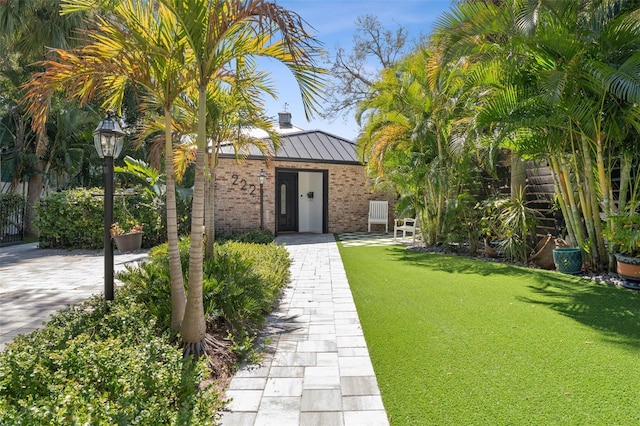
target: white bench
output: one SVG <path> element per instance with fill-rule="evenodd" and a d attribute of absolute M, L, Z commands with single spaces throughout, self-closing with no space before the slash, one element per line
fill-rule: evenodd
<path fill-rule="evenodd" d="M 375 201 L 371 200 L 370 202 L 368 218 L 368 232 L 371 232 L 371 224 L 385 224 L 385 233 L 388 233 L 388 201 Z"/>
<path fill-rule="evenodd" d="M 414 243 L 416 239 L 416 233 L 419 232 L 419 225 L 416 218 L 404 218 L 402 219 L 396 219 L 394 225 L 394 235 L 393 240 L 396 241 L 398 232 L 402 232 L 402 239 L 406 238 L 408 232 L 410 232 Z"/>

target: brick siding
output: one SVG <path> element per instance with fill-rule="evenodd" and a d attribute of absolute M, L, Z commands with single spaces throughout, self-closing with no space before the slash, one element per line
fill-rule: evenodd
<path fill-rule="evenodd" d="M 273 161 L 267 166 L 263 160 L 249 160 L 239 163 L 235 159 L 221 158 L 216 169 L 215 210 L 216 233 L 227 234 L 259 228 L 260 222 L 260 192 L 258 176 L 261 168 L 266 174 L 264 189 L 264 228 L 275 232 L 275 211 L 276 207 L 275 190 L 276 168 L 296 169 L 302 171 L 311 171 L 315 170 L 328 172 L 328 232 L 332 233 L 366 231 L 369 200 L 390 200 L 390 227 L 393 226 L 392 206 L 394 199 L 387 194 L 371 193 L 371 182 L 365 175 L 364 165 L 327 164 Z M 376 225 L 375 231 L 384 229 L 383 225 Z"/>

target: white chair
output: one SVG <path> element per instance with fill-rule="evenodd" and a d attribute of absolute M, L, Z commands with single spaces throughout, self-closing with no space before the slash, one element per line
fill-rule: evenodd
<path fill-rule="evenodd" d="M 407 232 L 410 232 L 414 243 L 416 239 L 416 233 L 419 232 L 419 226 L 416 218 L 405 218 L 401 219 L 395 219 L 394 228 L 394 235 L 393 240 L 396 241 L 397 236 L 398 232 L 402 232 L 402 238 L 405 239 L 407 235 Z"/>
<path fill-rule="evenodd" d="M 368 232 L 371 232 L 371 224 L 385 224 L 385 233 L 388 233 L 388 201 L 374 201 L 370 201 L 368 220 Z"/>

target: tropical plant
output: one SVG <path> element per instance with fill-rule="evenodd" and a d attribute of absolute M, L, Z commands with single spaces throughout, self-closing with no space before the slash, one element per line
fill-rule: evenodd
<path fill-rule="evenodd" d="M 180 328 L 186 354 L 202 355 L 206 328 L 202 300 L 204 197 L 206 175 L 208 138 L 212 135 L 207 123 L 209 102 L 216 104 L 215 94 L 222 83 L 235 84 L 234 79 L 244 76 L 237 69 L 247 69 L 244 65 L 257 56 L 270 57 L 281 62 L 291 70 L 299 85 L 307 115 L 315 110 L 323 70 L 315 65 L 320 50 L 315 39 L 306 32 L 303 21 L 298 15 L 270 2 L 260 0 L 211 2 L 207 0 L 157 0 L 151 8 L 147 1 L 123 0 L 119 1 L 65 0 L 65 13 L 94 10 L 96 6 L 106 6 L 103 15 L 97 19 L 96 30 L 88 33 L 88 43 L 75 52 L 56 50 L 57 60 L 45 62 L 46 70 L 34 78 L 29 88 L 27 96 L 35 122 L 42 131 L 46 116 L 46 100 L 58 89 L 63 89 L 72 97 L 84 102 L 96 96 L 101 98 L 105 107 L 119 107 L 128 82 L 138 83 L 148 89 L 148 105 L 162 105 L 165 119 L 166 164 L 172 165 L 173 119 L 178 98 L 183 101 L 180 106 L 197 109 L 196 152 L 191 234 L 188 295 L 185 303 L 173 213 L 167 210 L 172 297 L 175 304 L 172 310 L 172 329 Z M 167 166 L 167 197 L 173 197 L 175 192 L 171 184 L 172 168 Z"/>
<path fill-rule="evenodd" d="M 575 0 L 530 2 L 525 0 L 512 2 L 460 2 L 440 20 L 436 30 L 437 38 L 447 62 L 459 62 L 462 57 L 467 65 L 467 89 L 476 93 L 478 112 L 474 120 L 475 133 L 495 140 L 523 156 L 546 159 L 553 172 L 555 186 L 570 237 L 590 256 L 590 263 L 596 267 L 605 265 L 608 258 L 602 231 L 601 213 L 607 221 L 616 211 L 612 196 L 612 172 L 622 157 L 624 142 L 640 128 L 636 105 L 640 95 L 639 53 L 640 29 L 634 16 L 638 8 L 635 2 L 598 0 L 583 2 Z"/>
<path fill-rule="evenodd" d="M 438 55 L 426 48 L 422 48 L 389 69 L 383 71 L 381 80 L 373 84 L 366 100 L 360 103 L 357 118 L 363 125 L 363 131 L 358 141 L 363 157 L 368 160 L 368 170 L 377 177 L 379 182 L 386 182 L 404 198 L 412 199 L 412 203 L 419 213 L 424 240 L 428 244 L 443 242 L 446 238 L 446 222 L 449 215 L 447 200 L 454 200 L 467 189 L 475 166 L 470 155 L 472 146 L 467 143 L 468 139 L 455 137 L 454 130 L 461 125 L 456 118 L 467 105 L 466 100 L 460 96 L 461 82 L 460 75 L 455 66 L 443 66 L 433 70 L 430 66 Z"/>
<path fill-rule="evenodd" d="M 299 85 L 306 114 L 310 114 L 316 107 L 316 97 L 322 84 L 319 75 L 323 70 L 314 65 L 319 51 L 316 40 L 306 32 L 303 21 L 298 15 L 272 3 L 259 0 L 210 2 L 205 0 L 163 0 L 172 7 L 179 22 L 180 35 L 186 40 L 194 61 L 189 70 L 198 94 L 196 102 L 198 109 L 197 134 L 197 147 L 192 217 L 188 296 L 181 332 L 186 354 L 202 355 L 206 327 L 203 306 L 203 235 L 207 139 L 210 134 L 207 130 L 207 104 L 210 82 L 220 80 L 232 70 L 233 65 L 258 56 L 270 57 L 281 62 L 290 69 Z"/>
<path fill-rule="evenodd" d="M 605 230 L 605 234 L 611 247 L 614 252 L 633 257 L 640 257 L 640 203 L 628 203 L 624 210 L 613 216 L 610 222 L 611 226 Z"/>
<path fill-rule="evenodd" d="M 47 132 L 32 132 L 31 127 L 31 117 L 25 106 L 21 103 L 22 87 L 40 67 L 34 64 L 50 55 L 49 47 L 70 48 L 78 44 L 76 32 L 85 28 L 92 23 L 92 17 L 86 14 L 71 16 L 60 16 L 60 0 L 8 0 L 0 2 L 0 45 L 3 53 L 0 59 L 0 131 L 0 145 L 3 149 L 3 170 L 11 170 L 12 188 L 21 180 L 28 182 L 27 201 L 24 226 L 26 235 L 37 236 L 35 207 L 47 186 L 48 172 L 69 167 L 73 174 L 78 172 L 79 155 L 88 144 L 81 146 L 76 136 L 83 117 L 81 112 L 68 104 L 63 105 L 55 102 L 50 105 L 52 118 Z M 68 142 L 59 136 L 71 134 L 71 149 L 67 151 L 59 149 Z M 68 120 L 65 111 L 74 111 L 71 115 L 78 119 Z M 53 140 L 55 146 L 49 145 Z"/>
<path fill-rule="evenodd" d="M 541 214 L 537 211 L 527 206 L 527 202 L 522 190 L 515 199 L 511 198 L 496 201 L 496 207 L 498 211 L 498 230 L 499 232 L 497 237 L 500 241 L 500 246 L 507 258 L 513 261 L 526 262 L 531 251 L 534 245 L 535 231 L 538 220 Z"/>

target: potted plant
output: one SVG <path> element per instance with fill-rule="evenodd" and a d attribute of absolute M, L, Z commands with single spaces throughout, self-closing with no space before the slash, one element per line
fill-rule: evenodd
<path fill-rule="evenodd" d="M 628 204 L 623 211 L 613 217 L 606 234 L 610 245 L 612 243 L 615 254 L 618 275 L 625 279 L 638 282 L 635 286 L 640 288 L 640 214 L 638 210 L 640 206 L 640 202 Z"/>
<path fill-rule="evenodd" d="M 127 231 L 121 227 L 119 223 L 116 222 L 111 225 L 110 232 L 111 237 L 115 242 L 120 253 L 125 253 L 141 249 L 142 244 L 143 226 L 139 224 L 135 224 Z"/>
<path fill-rule="evenodd" d="M 565 241 L 564 247 L 558 246 L 560 244 L 556 240 L 556 248 L 553 249 L 552 254 L 554 263 L 558 272 L 575 275 L 580 273 L 582 269 L 582 257 L 580 248 L 568 247 Z"/>

